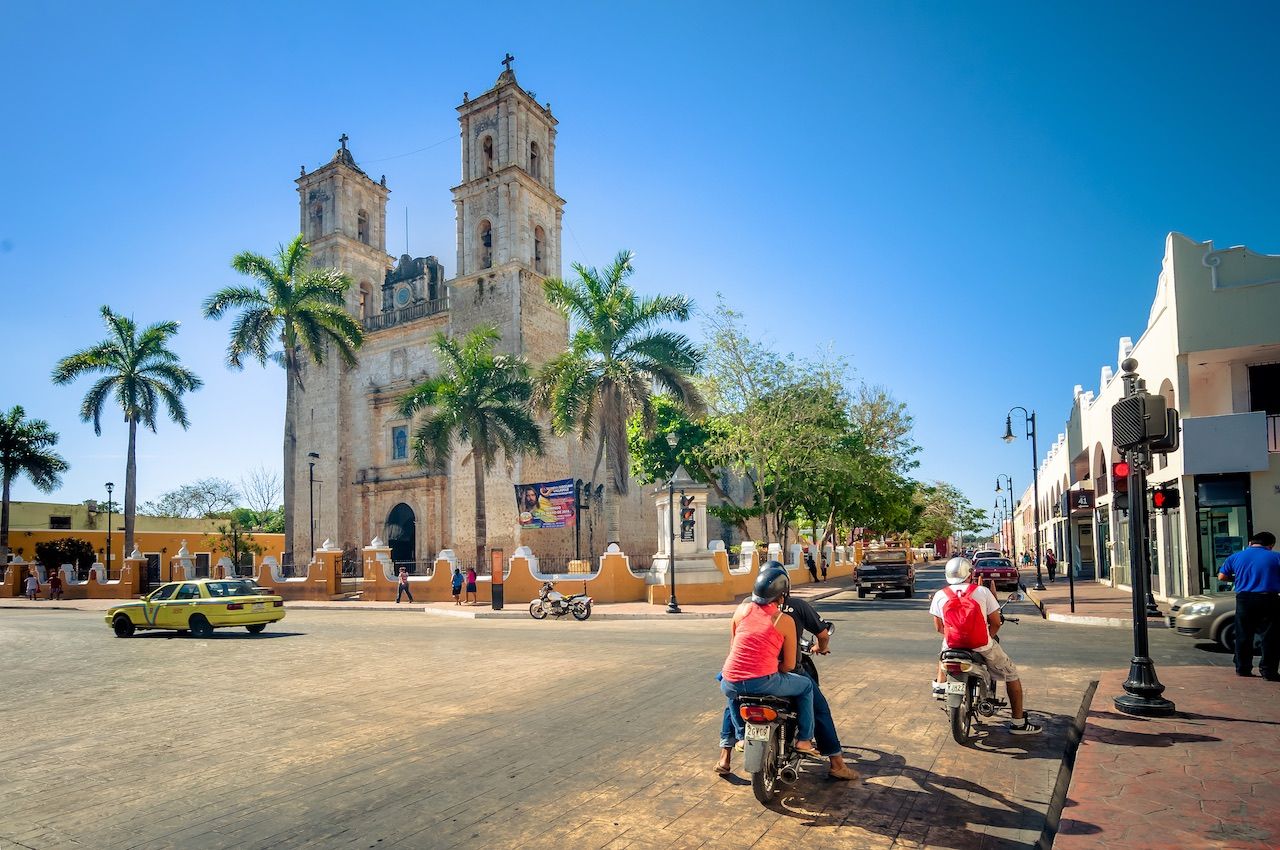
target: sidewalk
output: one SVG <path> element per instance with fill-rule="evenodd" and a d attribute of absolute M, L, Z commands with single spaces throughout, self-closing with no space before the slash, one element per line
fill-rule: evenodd
<path fill-rule="evenodd" d="M 1075 581 L 1075 612 L 1071 612 L 1069 593 L 1070 589 L 1066 579 L 1061 577 L 1055 582 L 1046 582 L 1044 592 L 1031 589 L 1034 584 L 1034 573 L 1028 575 L 1024 568 L 1023 577 L 1029 598 L 1042 608 L 1049 620 L 1068 623 L 1116 627 L 1128 629 L 1132 628 L 1132 596 L 1129 591 L 1117 589 L 1091 580 Z M 1148 628 L 1167 628 L 1166 618 L 1148 617 Z"/>
<path fill-rule="evenodd" d="M 488 605 L 458 606 L 451 601 L 427 603 L 397 603 L 388 601 L 372 601 L 344 600 L 334 601 L 286 601 L 286 610 L 424 612 L 430 615 L 466 619 L 502 619 L 529 620 L 528 602 L 509 602 L 502 611 L 492 610 Z M 736 603 L 681 605 L 681 615 L 667 615 L 664 605 L 652 605 L 644 602 L 594 603 L 591 619 L 654 620 L 729 619 L 736 608 Z M 65 610 L 102 612 L 130 600 L 116 599 L 91 599 L 54 601 L 38 600 L 34 602 L 19 598 L 0 600 L 0 610 Z M 851 589 L 854 585 L 851 576 L 820 583 L 809 583 L 795 587 L 792 595 L 813 602 Z"/>
<path fill-rule="evenodd" d="M 1237 678 L 1229 667 L 1163 667 L 1157 671 L 1179 713 L 1168 719 L 1139 719 L 1115 711 L 1111 698 L 1121 693 L 1126 672 L 1104 673 L 1089 712 L 1053 848 L 1057 850 L 1173 848 L 1272 848 L 1280 846 L 1280 685 L 1257 678 Z"/>

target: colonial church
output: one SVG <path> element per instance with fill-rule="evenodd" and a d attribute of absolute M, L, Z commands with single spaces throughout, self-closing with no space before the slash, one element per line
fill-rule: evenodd
<path fill-rule="evenodd" d="M 347 308 L 362 321 L 366 340 L 353 369 L 330 357 L 322 366 L 307 364 L 290 418 L 296 431 L 293 540 L 299 562 L 313 538 L 317 547 L 326 538 L 347 549 L 367 545 L 376 534 L 388 542 L 395 561 L 425 563 L 448 547 L 468 566 L 474 558 L 474 476 L 466 447 L 457 445 L 447 469 L 422 469 L 411 460 L 412 423 L 396 410 L 402 393 L 438 369 L 430 340 L 439 332 L 460 337 L 479 325 L 495 325 L 501 333 L 500 350 L 525 356 L 535 368 L 567 347 L 568 320 L 545 302 L 542 280 L 562 275 L 561 228 L 564 200 L 555 192 L 557 123 L 549 104 L 540 104 L 518 84 L 509 61 L 491 89 L 457 106 L 461 139 L 461 180 L 452 190 L 457 226 L 457 250 L 453 278 L 436 256 L 391 258 L 386 252 L 386 205 L 391 189 L 362 170 L 344 135 L 330 163 L 297 179 L 302 231 L 312 250 L 314 264 L 344 270 L 354 282 Z M 512 484 L 590 477 L 595 447 L 580 445 L 576 437 L 556 438 L 545 432 L 546 455 L 496 463 L 485 482 L 490 557 L 509 557 L 517 546 L 528 545 L 540 556 L 572 556 L 575 545 L 574 528 L 520 530 Z M 623 550 L 646 557 L 654 551 L 657 524 L 651 500 L 634 485 L 622 510 Z M 604 522 L 598 501 L 579 527 L 582 554 L 604 551 Z"/>

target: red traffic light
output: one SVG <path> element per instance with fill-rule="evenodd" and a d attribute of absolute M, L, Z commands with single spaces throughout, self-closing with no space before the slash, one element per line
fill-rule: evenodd
<path fill-rule="evenodd" d="M 1130 472 L 1130 466 L 1127 462 L 1118 462 L 1113 465 L 1113 475 L 1118 478 L 1127 478 Z"/>
<path fill-rule="evenodd" d="M 1156 509 L 1165 510 L 1171 510 L 1180 507 L 1180 492 L 1176 487 L 1168 485 L 1162 485 L 1154 489 L 1152 493 L 1152 504 Z"/>

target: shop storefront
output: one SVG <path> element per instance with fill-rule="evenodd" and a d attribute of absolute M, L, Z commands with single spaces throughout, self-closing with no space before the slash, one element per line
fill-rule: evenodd
<path fill-rule="evenodd" d="M 1223 588 L 1217 577 L 1221 565 L 1230 555 L 1244 548 L 1251 533 L 1250 495 L 1249 476 L 1236 474 L 1195 476 L 1195 484 L 1201 588 L 1216 591 Z"/>

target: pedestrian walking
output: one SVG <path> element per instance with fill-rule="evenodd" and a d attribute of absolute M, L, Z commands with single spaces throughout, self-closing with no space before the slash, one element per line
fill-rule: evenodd
<path fill-rule="evenodd" d="M 1221 566 L 1218 577 L 1220 581 L 1233 581 L 1236 594 L 1235 639 L 1235 668 L 1237 676 L 1252 677 L 1255 640 L 1260 638 L 1261 654 L 1258 667 L 1263 678 L 1269 681 L 1280 681 L 1280 553 L 1275 552 L 1276 537 L 1272 532 L 1260 531 L 1253 535 L 1247 548 L 1228 557 Z"/>
<path fill-rule="evenodd" d="M 822 581 L 826 581 L 828 577 L 828 563 L 824 550 L 821 554 L 820 559 L 820 566 Z"/>
<path fill-rule="evenodd" d="M 1056 582 L 1057 562 L 1056 557 L 1052 549 L 1047 549 L 1045 555 L 1045 562 L 1049 577 L 1050 582 Z"/>
<path fill-rule="evenodd" d="M 461 569 L 455 565 L 452 574 L 452 595 L 456 605 L 462 606 L 461 596 L 463 585 L 463 575 Z"/>
<path fill-rule="evenodd" d="M 477 595 L 477 575 L 474 567 L 468 567 L 466 574 L 466 598 L 467 604 L 478 604 Z"/>
<path fill-rule="evenodd" d="M 56 599 L 61 600 L 63 596 L 63 583 L 59 571 L 55 570 L 50 573 L 48 581 L 49 587 L 49 600 L 52 601 Z"/>
<path fill-rule="evenodd" d="M 414 601 L 409 585 L 409 579 L 407 569 L 402 566 L 399 571 L 396 604 L 399 604 L 402 596 L 407 596 L 410 603 Z"/>
<path fill-rule="evenodd" d="M 25 594 L 30 601 L 36 601 L 40 584 L 34 567 L 29 567 L 28 574 L 25 580 Z"/>
<path fill-rule="evenodd" d="M 811 576 L 813 582 L 819 581 L 818 571 L 811 551 L 806 547 L 804 550 L 804 558 L 805 564 Z"/>

